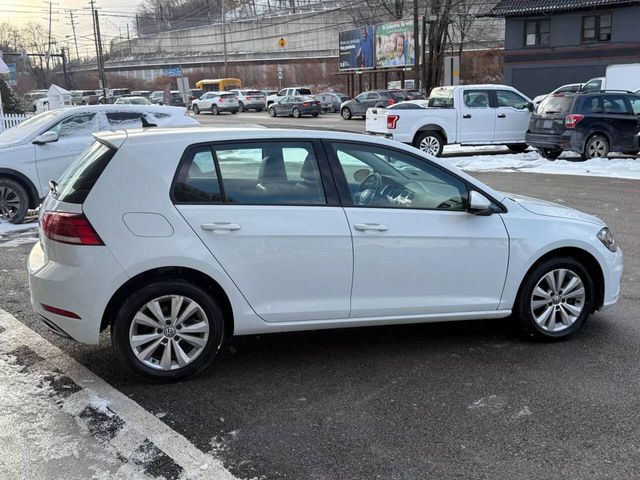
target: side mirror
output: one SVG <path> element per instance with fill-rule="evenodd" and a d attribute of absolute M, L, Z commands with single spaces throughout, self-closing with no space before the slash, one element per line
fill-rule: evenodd
<path fill-rule="evenodd" d="M 480 193 L 476 191 L 472 190 L 469 195 L 469 203 L 468 212 L 475 215 L 482 216 L 488 216 L 493 213 L 492 204 L 490 200 Z"/>
<path fill-rule="evenodd" d="M 535 104 L 534 106 L 533 102 L 528 102 L 527 107 L 527 108 L 530 112 L 534 112 L 535 108 Z"/>
<path fill-rule="evenodd" d="M 58 133 L 54 131 L 48 131 L 35 138 L 32 143 L 38 145 L 43 145 L 48 143 L 57 142 L 59 138 Z"/>

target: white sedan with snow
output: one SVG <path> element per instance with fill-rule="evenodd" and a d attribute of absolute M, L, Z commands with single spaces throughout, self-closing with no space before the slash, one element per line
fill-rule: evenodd
<path fill-rule="evenodd" d="M 156 381 L 176 380 L 199 372 L 212 361 L 225 338 L 235 335 L 392 324 L 510 317 L 528 337 L 555 341 L 577 332 L 590 314 L 614 304 L 618 300 L 623 256 L 606 224 L 596 217 L 559 205 L 499 192 L 426 154 L 396 142 L 366 136 L 325 131 L 193 128 L 104 133 L 70 168 L 41 207 L 41 241 L 34 246 L 28 262 L 32 307 L 55 332 L 85 343 L 98 343 L 100 332 L 110 327 L 112 342 L 121 361 L 134 372 Z"/>
<path fill-rule="evenodd" d="M 101 105 L 97 106 L 82 106 L 48 111 L 35 116 L 0 134 L 0 218 L 20 224 L 29 209 L 37 207 L 48 192 L 50 180 L 57 181 L 74 159 L 93 142 L 92 133 L 104 130 L 138 128 L 151 125 L 162 126 L 171 126 L 198 125 L 197 121 L 187 116 L 186 108 L 137 105 Z"/>

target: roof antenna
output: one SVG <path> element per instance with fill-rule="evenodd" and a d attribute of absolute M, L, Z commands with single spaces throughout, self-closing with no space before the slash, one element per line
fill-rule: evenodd
<path fill-rule="evenodd" d="M 157 124 L 153 123 L 151 123 L 147 120 L 145 116 L 141 116 L 140 119 L 142 123 L 142 128 L 146 128 L 157 127 Z"/>

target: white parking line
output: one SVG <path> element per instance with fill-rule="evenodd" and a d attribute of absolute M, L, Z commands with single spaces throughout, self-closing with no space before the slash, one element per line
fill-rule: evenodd
<path fill-rule="evenodd" d="M 57 369 L 76 383 L 82 390 L 73 394 L 74 399 L 94 399 L 93 404 L 100 403 L 107 408 L 109 415 L 113 414 L 123 421 L 126 428 L 120 428 L 124 433 L 117 435 L 110 444 L 118 450 L 131 450 L 131 442 L 124 441 L 123 435 L 139 440 L 146 440 L 157 447 L 183 469 L 182 478 L 191 479 L 226 480 L 237 480 L 224 466 L 221 461 L 203 452 L 174 430 L 134 401 L 113 387 L 35 332 L 27 327 L 6 311 L 0 309 L 0 324 L 5 330 L 2 334 L 2 344 L 13 349 L 25 346 L 42 358 L 42 364 L 46 364 L 47 368 L 53 370 Z M 67 413 L 74 414 L 79 412 L 68 411 Z M 128 452 L 122 451 L 125 456 Z"/>

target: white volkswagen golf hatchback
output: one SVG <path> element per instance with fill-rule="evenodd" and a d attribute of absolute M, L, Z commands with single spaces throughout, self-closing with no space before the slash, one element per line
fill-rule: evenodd
<path fill-rule="evenodd" d="M 617 302 L 623 258 L 608 227 L 598 218 L 565 207 L 533 199 L 501 193 L 415 149 L 391 141 L 353 134 L 291 130 L 190 128 L 182 129 L 149 129 L 98 134 L 95 143 L 78 158 L 46 200 L 41 211 L 40 242 L 35 245 L 28 260 L 32 307 L 55 332 L 85 343 L 98 343 L 100 332 L 108 328 L 118 357 L 133 371 L 155 381 L 174 380 L 198 373 L 212 361 L 224 339 L 230 336 L 313 329 L 507 317 L 511 316 L 531 338 L 559 340 L 576 332 L 591 313 Z"/>

